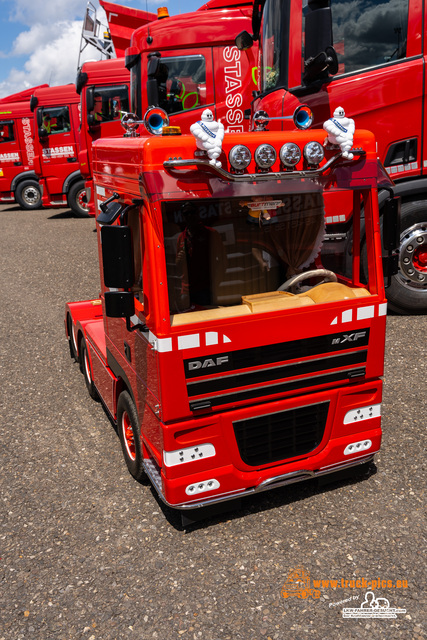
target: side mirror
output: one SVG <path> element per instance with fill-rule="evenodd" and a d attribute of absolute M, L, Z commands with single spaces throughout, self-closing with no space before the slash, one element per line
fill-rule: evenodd
<path fill-rule="evenodd" d="M 237 35 L 235 39 L 235 44 L 238 49 L 242 51 L 244 51 L 252 47 L 254 43 L 254 40 L 252 35 L 250 35 L 247 31 L 243 31 Z"/>
<path fill-rule="evenodd" d="M 38 129 L 38 135 L 40 139 L 41 140 L 48 137 L 48 133 L 46 129 L 42 126 L 41 125 Z"/>
<path fill-rule="evenodd" d="M 109 291 L 111 292 L 105 292 L 104 296 L 105 302 L 105 312 L 107 317 L 116 318 L 131 318 L 135 313 L 134 296 L 132 292 Z"/>
<path fill-rule="evenodd" d="M 131 287 L 134 279 L 133 268 L 132 242 L 131 231 L 129 226 L 102 226 L 101 231 L 102 255 L 104 282 L 106 287 L 121 288 L 126 289 Z"/>

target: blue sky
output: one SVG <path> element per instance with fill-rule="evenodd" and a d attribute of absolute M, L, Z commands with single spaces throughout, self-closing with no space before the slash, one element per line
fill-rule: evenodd
<path fill-rule="evenodd" d="M 87 0 L 0 0 L 0 97 L 4 97 L 21 90 L 45 83 L 56 85 L 64 84 L 75 81 L 77 67 L 82 21 L 87 5 Z M 116 0 L 116 4 L 125 5 L 136 9 L 147 10 L 155 13 L 160 6 L 167 6 L 170 15 L 194 11 L 204 4 L 204 0 Z M 85 53 L 88 58 L 98 57 L 87 49 Z M 105 14 L 100 10 L 99 16 L 103 22 Z M 92 0 L 92 4 L 98 7 L 98 0 Z"/>

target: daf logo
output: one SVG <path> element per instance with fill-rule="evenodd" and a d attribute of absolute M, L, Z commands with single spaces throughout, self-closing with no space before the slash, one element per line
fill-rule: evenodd
<path fill-rule="evenodd" d="M 214 358 L 207 358 L 203 360 L 196 360 L 188 362 L 188 368 L 190 372 L 194 370 L 207 368 L 220 366 L 229 362 L 229 356 L 221 356 Z"/>
<path fill-rule="evenodd" d="M 333 345 L 346 343 L 347 342 L 355 342 L 360 339 L 365 337 L 366 335 L 366 331 L 362 331 L 364 332 L 360 332 L 348 334 L 344 334 L 343 337 L 335 338 L 331 341 Z"/>

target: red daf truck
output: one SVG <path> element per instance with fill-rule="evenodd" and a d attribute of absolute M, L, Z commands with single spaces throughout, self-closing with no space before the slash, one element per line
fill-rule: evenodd
<path fill-rule="evenodd" d="M 117 427 L 127 467 L 136 480 L 148 476 L 163 502 L 188 514 L 196 509 L 367 463 L 381 447 L 380 417 L 386 316 L 377 192 L 379 171 L 374 136 L 358 129 L 354 138 L 354 160 L 345 160 L 338 151 L 325 148 L 323 130 L 225 133 L 219 167 L 211 165 L 191 135 L 180 135 L 176 127 L 163 127 L 161 135 L 137 134 L 138 125 L 130 120 L 125 137 L 95 141 L 93 153 L 100 269 L 100 294 L 96 299 L 66 304 L 65 326 L 72 356 L 79 361 L 91 397 L 100 398 Z M 329 199 L 344 191 L 352 197 L 353 213 L 347 235 L 339 242 L 325 243 L 325 211 Z M 361 278 L 362 223 L 369 267 L 366 277 Z M 389 197 L 387 221 L 398 221 L 397 199 Z M 396 240 L 392 227 L 385 230 L 390 250 Z M 393 190 L 384 172 L 388 190 Z"/>
<path fill-rule="evenodd" d="M 261 51 L 260 91 L 253 105 L 253 112 L 262 110 L 270 116 L 269 130 L 290 128 L 287 121 L 271 119 L 289 115 L 300 102 L 308 103 L 314 112 L 314 125 L 320 126 L 332 116 L 336 107 L 341 106 L 347 115 L 355 120 L 356 126 L 373 130 L 377 141 L 379 157 L 396 185 L 396 193 L 402 197 L 402 211 L 398 271 L 386 292 L 390 309 L 402 313 L 425 313 L 427 309 L 427 169 L 425 68 L 426 48 L 425 34 L 427 17 L 424 4 L 419 0 L 375 0 L 348 2 L 341 0 L 255 0 L 253 14 L 253 35 Z M 328 235 L 331 242 L 347 233 L 348 205 L 340 202 L 328 218 Z M 254 39 L 241 33 L 238 42 L 240 47 L 247 48 Z M 379 197 L 381 222 L 387 193 L 380 190 Z M 344 221 L 335 221 L 345 213 Z"/>
<path fill-rule="evenodd" d="M 41 206 L 41 193 L 38 178 L 34 171 L 34 146 L 33 142 L 34 132 L 33 118 L 30 108 L 30 97 L 35 88 L 33 88 L 9 96 L 0 100 L 0 202 L 17 202 L 24 209 L 35 209 Z"/>
<path fill-rule="evenodd" d="M 35 129 L 34 144 L 35 151 L 34 166 L 42 191 L 42 204 L 47 207 L 60 207 L 69 206 L 75 215 L 79 217 L 84 217 L 88 214 L 84 181 L 80 172 L 78 158 L 80 118 L 80 97 L 76 92 L 75 86 L 71 84 L 57 87 L 38 88 L 33 92 L 30 102 L 31 109 L 34 114 L 34 125 Z"/>

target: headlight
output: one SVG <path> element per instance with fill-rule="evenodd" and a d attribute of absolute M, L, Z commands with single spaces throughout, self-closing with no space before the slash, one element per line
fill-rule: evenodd
<path fill-rule="evenodd" d="M 276 153 L 275 148 L 268 144 L 262 144 L 256 149 L 254 157 L 257 164 L 259 168 L 264 169 L 268 169 L 273 165 L 276 160 Z"/>
<path fill-rule="evenodd" d="M 294 167 L 300 161 L 301 157 L 301 152 L 298 146 L 294 143 L 285 143 L 281 148 L 279 153 L 280 159 L 284 166 L 289 167 Z"/>
<path fill-rule="evenodd" d="M 317 141 L 313 141 L 306 144 L 303 151 L 304 157 L 309 165 L 319 165 L 322 160 L 323 160 L 324 156 L 324 150 L 321 144 Z"/>
<path fill-rule="evenodd" d="M 247 168 L 250 163 L 251 159 L 251 153 L 249 149 L 245 146 L 240 144 L 234 146 L 229 153 L 229 161 L 231 165 L 234 169 L 239 171 Z"/>

